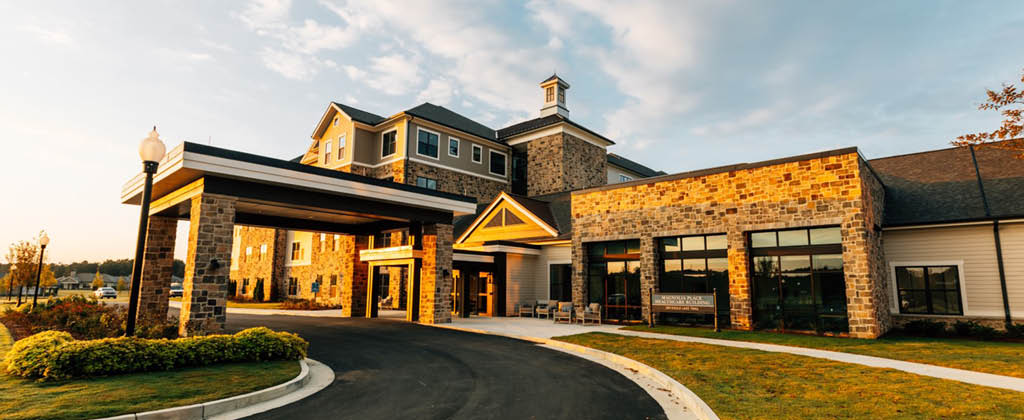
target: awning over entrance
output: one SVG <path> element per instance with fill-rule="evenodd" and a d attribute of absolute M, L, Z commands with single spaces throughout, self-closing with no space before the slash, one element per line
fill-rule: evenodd
<path fill-rule="evenodd" d="M 184 142 L 168 153 L 154 178 L 152 207 L 150 214 L 188 218 L 190 209 L 188 202 L 193 196 L 204 193 L 229 195 L 237 198 L 235 224 L 352 234 L 369 234 L 386 229 L 405 226 L 411 222 L 452 224 L 452 217 L 475 213 L 475 200 L 471 198 L 363 176 L 194 143 Z M 124 185 L 120 201 L 125 204 L 139 204 L 145 176 L 140 173 Z"/>

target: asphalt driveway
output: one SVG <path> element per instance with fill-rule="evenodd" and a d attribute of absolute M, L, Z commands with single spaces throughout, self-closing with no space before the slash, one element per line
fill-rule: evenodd
<path fill-rule="evenodd" d="M 263 325 L 273 329 L 296 332 L 310 342 L 310 357 L 328 365 L 336 372 L 335 382 L 320 392 L 295 403 L 251 417 L 259 419 L 657 419 L 667 418 L 659 405 L 637 385 L 614 371 L 589 361 L 523 341 L 416 325 L 397 320 L 262 316 L 228 314 L 228 329 L 232 331 Z"/>

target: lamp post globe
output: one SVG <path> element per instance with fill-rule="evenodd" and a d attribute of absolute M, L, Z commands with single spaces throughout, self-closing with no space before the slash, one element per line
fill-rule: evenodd
<path fill-rule="evenodd" d="M 37 266 L 37 277 L 33 294 L 33 309 L 36 306 L 39 293 L 40 281 L 41 273 L 41 269 L 43 262 L 43 256 L 46 247 L 49 243 L 49 238 L 44 230 L 39 238 L 40 250 L 39 263 Z"/>
<path fill-rule="evenodd" d="M 141 201 L 141 211 L 138 232 L 136 251 L 131 280 L 130 298 L 125 332 L 127 336 L 133 336 L 135 332 L 136 319 L 138 315 L 139 297 L 141 286 L 141 279 L 143 259 L 146 242 L 153 176 L 157 170 L 158 164 L 166 152 L 166 148 L 154 126 L 152 131 L 141 141 L 138 151 L 143 164 L 143 170 L 145 174 L 145 181 Z"/>

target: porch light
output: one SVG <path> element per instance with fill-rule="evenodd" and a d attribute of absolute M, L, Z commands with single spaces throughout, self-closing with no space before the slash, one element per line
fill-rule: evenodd
<path fill-rule="evenodd" d="M 163 157 L 165 153 L 165 145 L 161 140 L 155 126 L 146 138 L 141 141 L 139 148 L 139 154 L 143 162 L 159 162 Z"/>

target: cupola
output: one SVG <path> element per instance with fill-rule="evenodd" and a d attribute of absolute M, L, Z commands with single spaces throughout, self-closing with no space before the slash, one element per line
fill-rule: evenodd
<path fill-rule="evenodd" d="M 543 106 L 541 109 L 540 116 L 545 117 L 550 115 L 557 114 L 567 118 L 569 113 L 566 104 L 566 92 L 570 85 L 554 73 L 551 77 L 540 83 L 544 96 Z"/>

